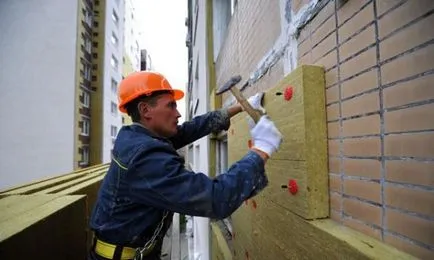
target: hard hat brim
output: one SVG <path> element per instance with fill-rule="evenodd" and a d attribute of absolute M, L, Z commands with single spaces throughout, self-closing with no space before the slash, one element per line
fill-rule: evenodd
<path fill-rule="evenodd" d="M 183 91 L 178 89 L 170 89 L 172 90 L 168 90 L 168 91 L 173 93 L 173 96 L 176 101 L 179 100 L 181 100 L 184 96 L 185 95 Z M 125 106 L 126 105 L 121 105 L 123 106 L 119 106 L 119 108 L 120 112 L 125 113 L 127 113 Z M 133 100 L 137 97 L 133 98 L 131 99 Z"/>

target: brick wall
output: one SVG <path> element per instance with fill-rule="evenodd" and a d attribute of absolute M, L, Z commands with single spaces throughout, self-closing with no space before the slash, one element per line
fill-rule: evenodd
<path fill-rule="evenodd" d="M 247 1 L 239 1 L 234 14 L 231 19 L 226 37 L 216 62 L 216 73 L 217 85 L 221 86 L 233 75 L 238 74 L 242 76 L 244 82 L 256 68 L 255 67 L 273 46 L 281 31 L 280 26 L 280 9 L 279 0 L 271 0 L 267 1 L 257 0 L 249 0 Z M 262 78 L 258 83 L 251 87 L 246 89 L 245 93 L 246 97 L 256 93 L 261 89 L 267 89 L 275 86 L 279 80 L 283 77 L 283 69 L 282 62 L 278 62 L 269 73 Z M 223 96 L 225 100 L 230 95 L 229 93 Z"/>
<path fill-rule="evenodd" d="M 326 70 L 326 89 L 329 148 L 330 195 L 330 213 L 332 219 L 423 259 L 434 259 L 434 85 L 434 0 L 349 0 L 339 8 L 334 1 L 330 1 L 311 22 L 304 27 L 298 39 L 298 64 L 314 64 L 324 66 Z M 281 32 L 279 0 L 238 0 L 238 6 L 230 22 L 226 38 L 216 62 L 217 85 L 220 86 L 234 74 L 240 74 L 246 80 L 255 67 L 273 46 Z M 280 59 L 265 76 L 243 93 L 247 96 L 275 86 L 284 76 L 282 59 Z M 310 0 L 292 0 L 292 8 L 295 13 Z"/>
<path fill-rule="evenodd" d="M 367 234 L 423 259 L 434 259 L 434 253 L 434 28 L 434 0 L 350 0 L 339 8 L 334 1 L 330 1 L 325 7 L 302 31 L 298 40 L 299 64 L 312 64 L 323 65 L 326 70 L 326 86 L 329 156 L 331 219 Z M 293 2 L 293 10 L 298 10 L 304 1 Z"/>

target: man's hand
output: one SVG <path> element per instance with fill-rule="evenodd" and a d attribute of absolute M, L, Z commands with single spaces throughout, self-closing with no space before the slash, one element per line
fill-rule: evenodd
<path fill-rule="evenodd" d="M 260 119 L 257 124 L 252 127 L 250 131 L 253 143 L 253 147 L 252 150 L 258 150 L 263 153 L 264 153 L 269 157 L 278 150 L 282 141 L 282 135 L 276 127 L 274 123 L 269 119 L 269 117 L 264 115 Z M 252 126 L 250 122 L 248 126 Z M 261 155 L 261 153 L 258 154 Z"/>
<path fill-rule="evenodd" d="M 260 92 L 248 98 L 248 103 L 255 109 L 261 111 L 264 115 L 266 112 L 266 111 L 262 105 L 263 98 L 264 94 L 264 92 Z"/>

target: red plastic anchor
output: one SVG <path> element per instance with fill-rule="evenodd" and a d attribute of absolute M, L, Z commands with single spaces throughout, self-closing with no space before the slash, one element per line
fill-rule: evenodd
<path fill-rule="evenodd" d="M 252 200 L 252 206 L 255 210 L 257 208 L 257 204 L 255 200 Z"/>
<path fill-rule="evenodd" d="M 293 88 L 291 87 L 287 87 L 285 90 L 284 94 L 284 98 L 287 102 L 288 101 L 293 97 Z"/>
<path fill-rule="evenodd" d="M 294 195 L 298 192 L 298 186 L 295 180 L 291 179 L 290 181 L 289 179 L 288 186 L 289 192 Z"/>
<path fill-rule="evenodd" d="M 252 146 L 252 141 L 250 138 L 248 141 L 248 148 L 250 149 Z"/>

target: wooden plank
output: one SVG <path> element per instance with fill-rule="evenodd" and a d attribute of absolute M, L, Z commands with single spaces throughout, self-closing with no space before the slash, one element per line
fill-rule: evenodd
<path fill-rule="evenodd" d="M 53 195 L 55 199 L 49 201 L 35 208 L 30 209 L 15 217 L 7 220 L 0 223 L 0 255 L 0 259 L 86 259 L 86 237 L 85 228 L 87 224 L 84 217 L 85 205 L 85 196 L 68 196 L 60 197 Z M 21 200 L 27 200 L 35 196 L 22 196 Z M 40 196 L 48 196 L 46 195 L 37 195 Z"/>

